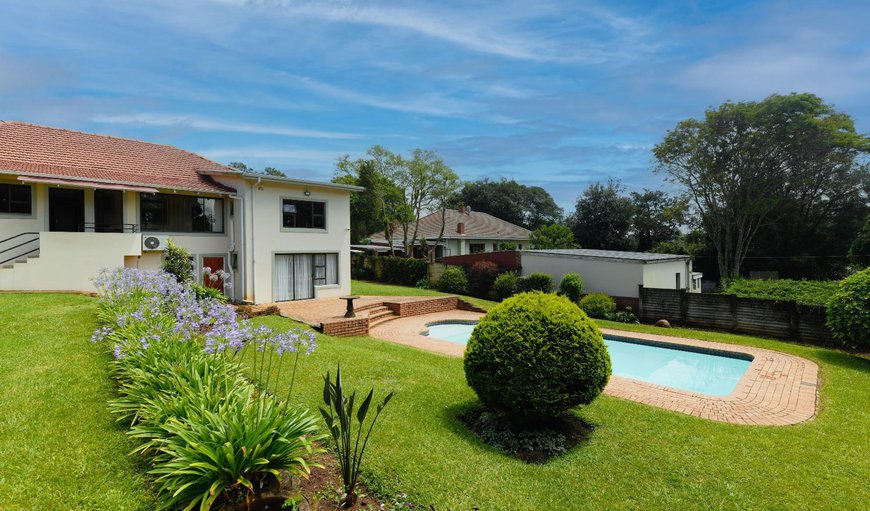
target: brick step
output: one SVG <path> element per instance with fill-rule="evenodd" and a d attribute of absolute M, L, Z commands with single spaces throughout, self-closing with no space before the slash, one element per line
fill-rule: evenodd
<path fill-rule="evenodd" d="M 399 317 L 390 310 L 385 308 L 382 310 L 378 310 L 376 309 L 371 311 L 368 316 L 370 323 L 378 319 L 389 316 Z"/>
<path fill-rule="evenodd" d="M 377 319 L 373 319 L 370 315 L 369 326 L 369 330 L 374 327 L 379 325 L 399 318 L 399 316 L 392 314 L 379 316 Z"/>
<path fill-rule="evenodd" d="M 382 303 L 371 303 L 369 304 L 356 307 L 355 306 L 355 311 L 358 312 L 362 311 L 366 311 L 377 308 L 381 308 L 384 307 Z"/>

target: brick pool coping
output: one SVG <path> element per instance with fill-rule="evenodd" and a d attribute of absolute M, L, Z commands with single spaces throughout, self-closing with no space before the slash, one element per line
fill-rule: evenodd
<path fill-rule="evenodd" d="M 817 365 L 809 360 L 775 351 L 760 348 L 661 335 L 602 329 L 604 335 L 616 337 L 629 337 L 701 352 L 734 354 L 741 358 L 753 357 L 750 365 L 730 396 L 719 397 L 690 392 L 613 375 L 604 391 L 605 394 L 646 404 L 689 415 L 725 423 L 749 425 L 793 425 L 809 420 L 815 416 L 819 383 Z M 428 324 L 448 321 L 471 322 L 478 320 L 483 314 L 467 311 L 448 311 L 398 319 L 373 327 L 370 336 L 449 356 L 463 357 L 464 345 L 423 336 Z"/>

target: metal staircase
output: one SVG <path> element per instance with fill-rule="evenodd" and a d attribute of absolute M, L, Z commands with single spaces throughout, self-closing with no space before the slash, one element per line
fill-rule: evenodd
<path fill-rule="evenodd" d="M 23 232 L 0 241 L 0 269 L 7 269 L 12 268 L 16 264 L 26 263 L 30 259 L 35 258 L 39 256 L 39 232 Z"/>

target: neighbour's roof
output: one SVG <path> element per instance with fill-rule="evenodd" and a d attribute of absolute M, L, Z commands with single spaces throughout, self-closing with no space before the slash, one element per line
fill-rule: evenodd
<path fill-rule="evenodd" d="M 528 253 L 582 258 L 593 259 L 601 259 L 620 260 L 649 263 L 662 262 L 691 259 L 691 256 L 686 255 L 623 251 L 587 249 L 546 249 L 544 250 L 524 250 L 523 253 Z"/>
<path fill-rule="evenodd" d="M 531 234 L 529 230 L 485 213 L 466 210 L 462 212 L 447 208 L 444 226 L 444 239 L 465 238 L 483 238 L 501 240 L 508 240 L 512 239 L 527 240 Z M 417 238 L 438 239 L 442 226 L 442 212 L 438 211 L 420 218 Z M 371 236 L 372 241 L 386 242 L 386 238 L 382 231 Z M 403 240 L 403 233 L 401 226 L 397 226 L 396 230 L 393 234 L 394 240 Z M 459 223 L 464 224 L 464 234 L 459 234 L 458 227 Z M 412 234 L 414 224 L 409 225 Z"/>
<path fill-rule="evenodd" d="M 158 188 L 220 193 L 233 192 L 234 190 L 217 182 L 202 172 L 219 170 L 230 173 L 234 170 L 188 151 L 171 146 L 13 121 L 0 121 L 0 173 L 57 178 L 70 180 L 145 186 Z"/>

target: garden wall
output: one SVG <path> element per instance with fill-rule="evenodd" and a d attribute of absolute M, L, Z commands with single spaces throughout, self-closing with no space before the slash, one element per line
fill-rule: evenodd
<path fill-rule="evenodd" d="M 832 342 L 831 334 L 825 323 L 825 307 L 804 305 L 791 301 L 780 301 L 744 298 L 739 298 L 733 295 L 690 293 L 680 290 L 645 288 L 640 285 L 638 315 L 641 321 L 654 322 L 660 319 L 686 326 L 715 329 L 747 334 L 765 336 L 801 342 L 827 344 Z"/>
<path fill-rule="evenodd" d="M 490 261 L 498 265 L 501 270 L 518 270 L 521 266 L 521 257 L 519 251 L 501 251 L 499 252 L 485 252 L 456 256 L 449 256 L 441 258 L 440 262 L 450 265 L 470 267 L 475 263 L 479 261 Z"/>

